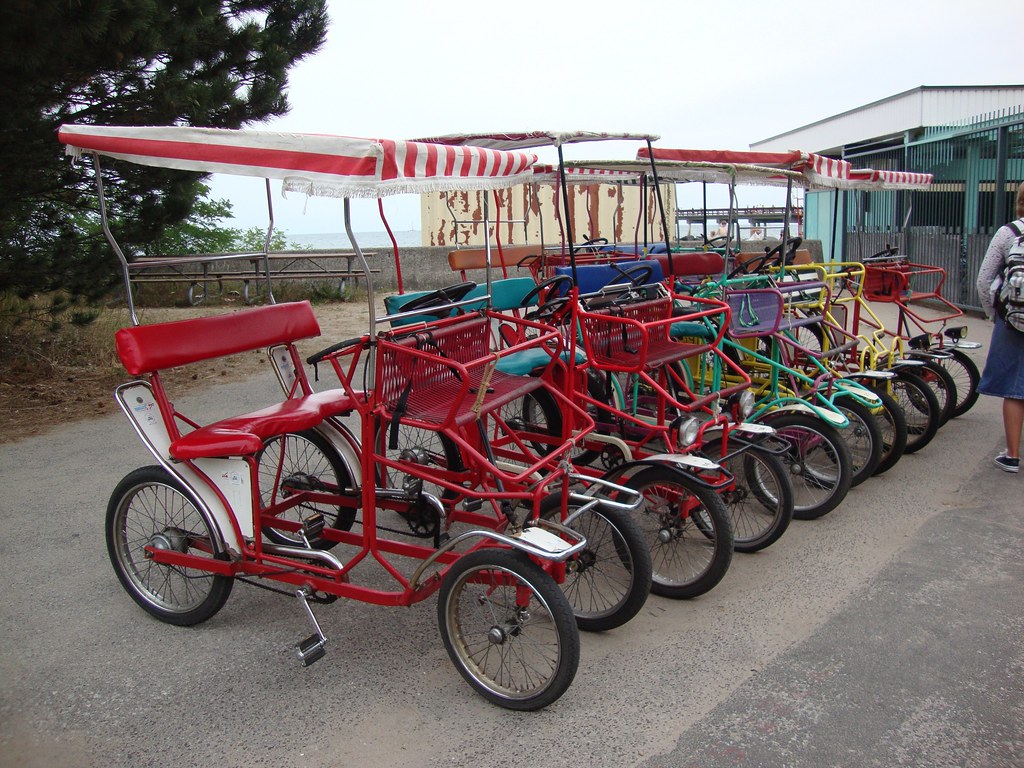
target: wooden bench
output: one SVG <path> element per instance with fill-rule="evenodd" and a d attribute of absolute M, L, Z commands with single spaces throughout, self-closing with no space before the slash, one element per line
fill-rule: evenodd
<path fill-rule="evenodd" d="M 115 335 L 116 349 L 123 365 L 131 375 L 151 375 L 162 415 L 171 438 L 169 457 L 176 460 L 216 457 L 254 455 L 260 451 L 268 438 L 314 427 L 328 417 L 350 412 L 353 408 L 352 399 L 340 389 L 290 398 L 266 408 L 210 423 L 182 434 L 178 425 L 181 418 L 163 392 L 159 379 L 160 371 L 252 350 L 282 345 L 292 346 L 298 340 L 320 336 L 320 328 L 308 301 L 251 308 L 221 315 L 122 328 Z"/>
<path fill-rule="evenodd" d="M 540 249 L 536 246 L 504 246 L 500 249 L 496 246 L 490 249 L 491 259 L 491 266 L 506 272 L 508 267 L 518 267 L 525 260 L 523 267 L 539 257 Z M 487 250 L 483 248 L 466 248 L 449 252 L 448 257 L 450 268 L 454 271 L 460 272 L 462 279 L 467 280 L 467 270 L 485 269 L 487 265 Z"/>
<path fill-rule="evenodd" d="M 132 284 L 156 283 L 173 284 L 187 284 L 187 297 L 191 305 L 198 305 L 210 295 L 209 286 L 215 285 L 219 295 L 225 293 L 225 283 L 238 282 L 242 284 L 241 293 L 246 303 L 251 303 L 264 291 L 266 276 L 263 253 L 232 253 L 174 257 L 137 258 L 128 264 Z M 330 250 L 274 252 L 267 257 L 272 283 L 282 280 L 302 281 L 337 280 L 340 297 L 346 297 L 364 272 L 353 268 L 354 252 Z M 337 268 L 331 261 L 344 259 L 345 268 Z M 381 269 L 371 268 L 371 273 L 379 273 Z M 369 258 L 376 254 L 363 254 Z"/>

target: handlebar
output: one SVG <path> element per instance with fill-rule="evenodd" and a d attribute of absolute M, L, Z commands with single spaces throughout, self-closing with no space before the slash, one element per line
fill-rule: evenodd
<path fill-rule="evenodd" d="M 309 356 L 306 360 L 307 365 L 315 365 L 331 355 L 339 351 L 352 346 L 366 344 L 368 340 L 368 336 L 361 336 L 338 342 Z"/>

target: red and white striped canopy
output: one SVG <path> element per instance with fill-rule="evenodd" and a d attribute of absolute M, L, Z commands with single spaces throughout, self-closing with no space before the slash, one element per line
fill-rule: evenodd
<path fill-rule="evenodd" d="M 329 135 L 164 126 L 137 127 L 65 125 L 60 128 L 59 138 L 66 146 L 68 154 L 95 153 L 149 166 L 283 180 L 283 189 L 318 196 L 345 197 L 379 197 L 393 194 L 506 188 L 531 181 L 535 154 L 467 146 L 445 146 L 407 141 L 355 138 Z"/>
<path fill-rule="evenodd" d="M 567 183 L 572 184 L 624 184 L 637 183 L 644 170 L 638 170 L 602 167 L 597 163 L 586 163 L 572 164 L 566 163 L 564 170 Z M 533 182 L 542 183 L 557 183 L 559 179 L 558 166 L 547 164 L 536 164 L 534 168 Z"/>
<path fill-rule="evenodd" d="M 900 189 L 925 189 L 930 186 L 933 180 L 933 174 L 902 171 L 881 171 L 869 169 L 853 169 L 851 173 L 851 180 L 856 183 L 857 188 L 872 188 L 889 190 Z"/>
<path fill-rule="evenodd" d="M 809 184 L 835 187 L 846 186 L 852 166 L 847 162 L 800 151 L 786 152 L 762 152 L 719 150 L 701 150 L 653 148 L 653 156 L 658 161 L 694 162 L 756 166 L 773 169 L 799 172 L 806 180 L 805 186 Z M 638 150 L 638 158 L 650 158 L 652 154 L 645 148 Z"/>
<path fill-rule="evenodd" d="M 793 171 L 783 170 L 762 166 L 722 163 L 678 161 L 658 161 L 656 163 L 659 180 L 666 182 L 693 182 L 785 185 L 790 178 L 797 187 L 804 184 L 804 177 Z M 609 183 L 617 183 L 615 176 L 635 179 L 643 175 L 651 176 L 651 161 L 647 159 L 586 161 L 567 161 L 565 165 L 568 174 L 599 173 L 610 175 Z"/>
<path fill-rule="evenodd" d="M 585 131 L 558 132 L 542 131 L 524 131 L 526 132 L 453 134 L 427 138 L 419 138 L 414 141 L 451 146 L 463 146 L 468 145 L 505 150 L 522 150 L 543 147 L 556 147 L 562 145 L 586 142 L 626 140 L 635 141 L 657 141 L 660 137 L 652 134 L 595 132 Z"/>
<path fill-rule="evenodd" d="M 809 188 L 877 189 L 924 189 L 931 183 L 932 175 L 897 171 L 875 171 L 868 169 L 854 169 L 850 162 L 801 151 L 773 152 L 653 148 L 653 157 L 659 162 L 659 173 L 661 168 L 660 161 L 722 163 L 761 167 L 796 172 L 803 178 L 802 186 Z M 646 147 L 638 150 L 638 158 L 651 158 L 652 154 Z M 785 183 L 785 177 L 780 177 L 781 183 Z"/>

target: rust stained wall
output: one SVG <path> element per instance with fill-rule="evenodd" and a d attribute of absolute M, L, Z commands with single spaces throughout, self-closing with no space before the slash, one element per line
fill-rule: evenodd
<path fill-rule="evenodd" d="M 505 244 L 535 244 L 556 245 L 562 242 L 562 201 L 558 188 L 552 185 L 542 185 L 537 187 L 523 186 L 487 193 L 430 193 L 421 196 L 421 228 L 424 234 L 423 245 L 449 247 L 482 245 L 485 237 L 483 222 L 483 195 L 487 194 L 490 225 L 488 234 L 493 242 Z M 570 186 L 569 205 L 573 237 L 577 243 L 590 238 L 604 237 L 610 242 L 631 243 L 643 239 L 644 228 L 640 216 L 641 189 L 634 187 L 593 184 Z M 664 239 L 655 193 L 648 189 L 646 210 L 648 241 Z M 671 221 L 675 205 L 673 184 L 662 185 L 662 196 Z M 495 221 L 499 222 L 495 234 Z"/>

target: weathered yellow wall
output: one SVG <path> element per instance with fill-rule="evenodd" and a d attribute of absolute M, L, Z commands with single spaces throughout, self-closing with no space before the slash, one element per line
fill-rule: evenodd
<path fill-rule="evenodd" d="M 523 186 L 494 193 L 434 193 L 421 195 L 421 224 L 424 246 L 450 246 L 483 245 L 483 195 L 488 194 L 488 218 L 491 223 L 492 243 L 497 220 L 497 238 L 503 244 L 559 245 L 563 238 L 560 220 L 563 206 L 558 188 L 550 184 Z M 627 244 L 644 241 L 643 222 L 639 220 L 641 192 L 640 188 L 601 184 L 570 186 L 569 201 L 573 238 L 576 243 L 595 237 L 605 237 L 609 242 Z M 647 190 L 647 242 L 663 241 L 665 237 L 655 193 L 653 188 Z M 672 231 L 675 207 L 674 185 L 662 184 L 662 193 L 668 227 Z M 453 220 L 460 222 L 456 228 Z"/>

